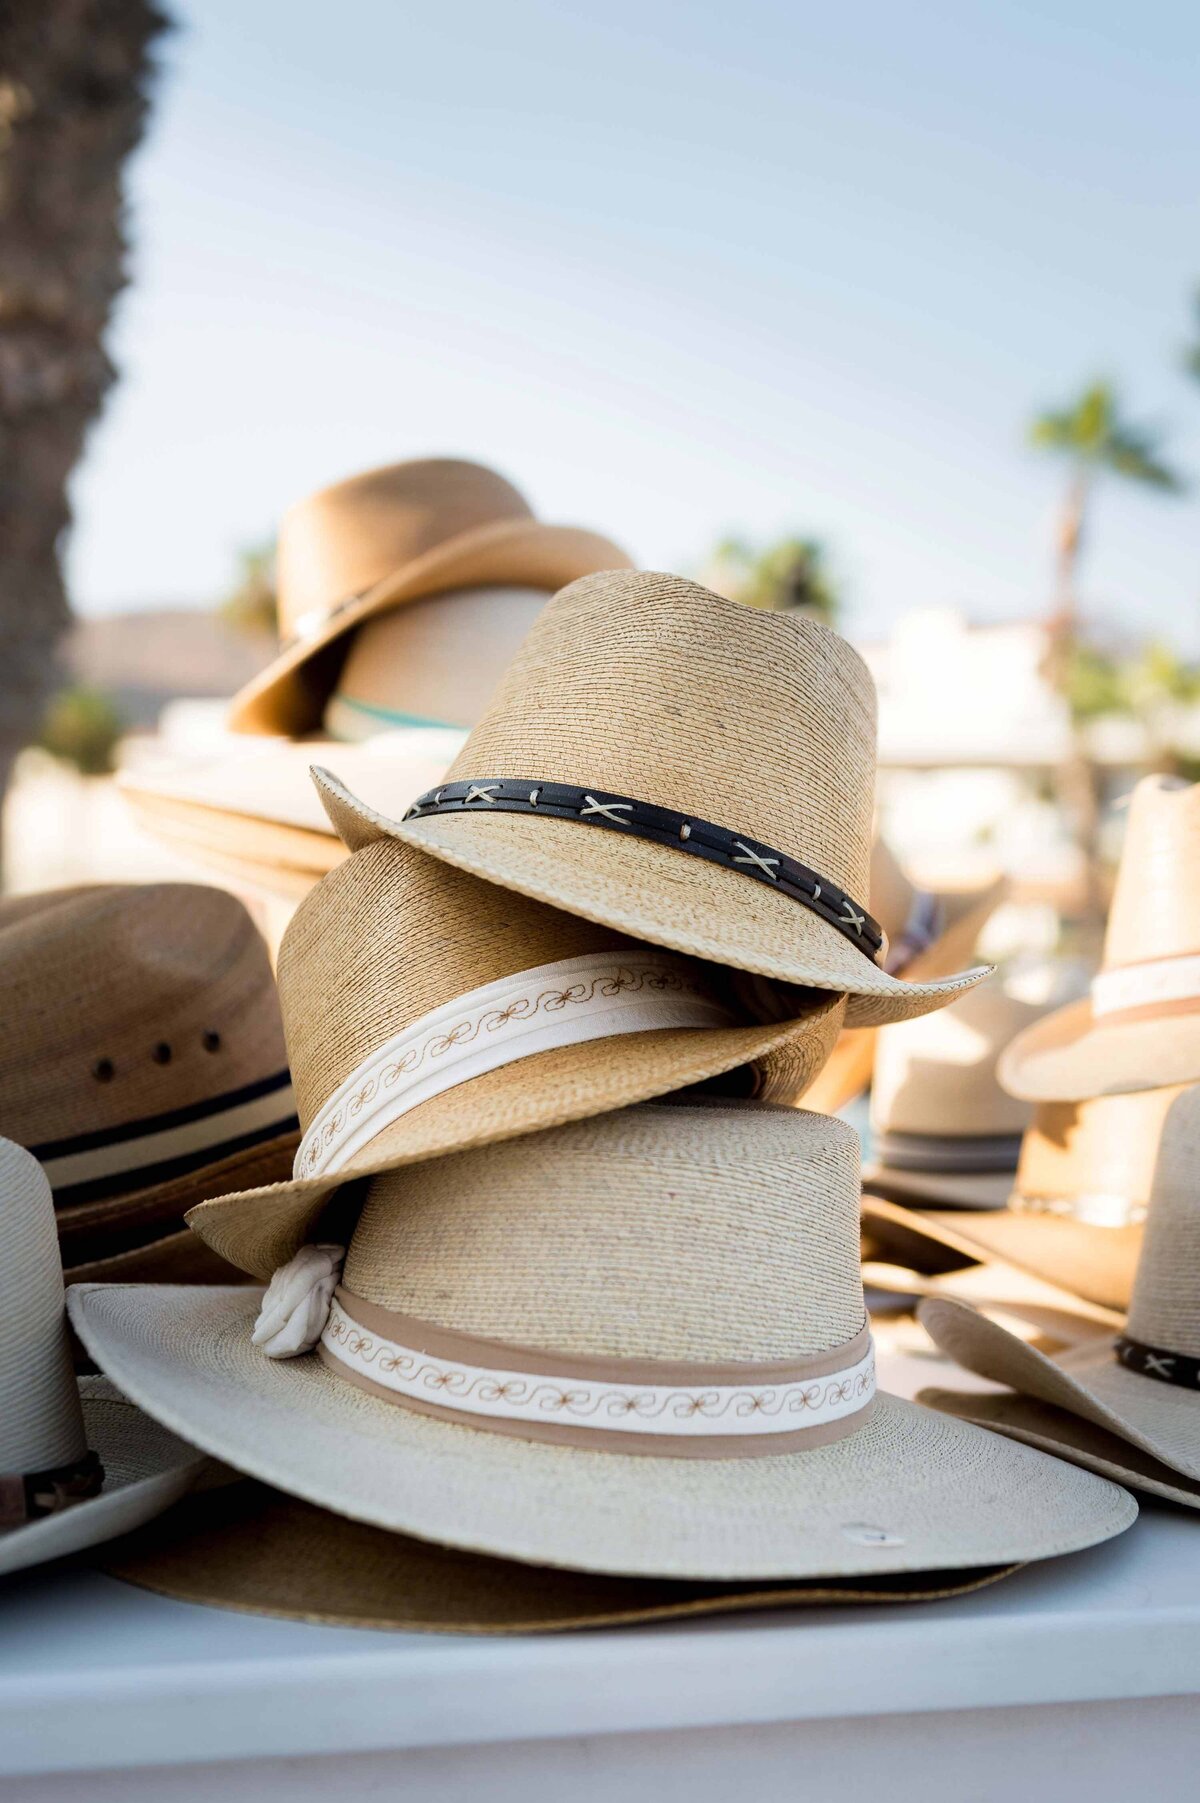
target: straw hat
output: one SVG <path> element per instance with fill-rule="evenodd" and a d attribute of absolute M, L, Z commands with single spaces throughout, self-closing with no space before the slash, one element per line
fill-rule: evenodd
<path fill-rule="evenodd" d="M 348 1231 L 348 1249 L 311 1243 L 274 1277 L 264 1299 L 244 1290 L 82 1285 L 71 1292 L 72 1319 L 93 1358 L 146 1407 L 246 1474 L 354 1519 L 472 1551 L 572 1569 L 691 1579 L 831 1578 L 1009 1563 L 1090 1545 L 1127 1527 L 1135 1511 L 1126 1493 L 1068 1467 L 874 1391 L 874 1366 L 857 1258 L 858 1139 L 846 1124 L 780 1107 L 678 1103 L 625 1110 L 377 1177 Z"/>
<path fill-rule="evenodd" d="M 869 886 L 871 911 L 884 931 L 888 946 L 887 969 L 908 982 L 922 982 L 948 976 L 973 956 L 979 935 L 1007 890 L 1005 878 L 995 878 L 972 888 L 935 892 L 920 890 L 908 879 L 885 840 L 877 835 L 872 845 Z M 804 1102 L 814 1112 L 837 1113 L 871 1084 L 877 1044 L 876 1028 L 846 1028 Z M 348 775 L 343 776 L 348 786 L 354 786 Z"/>
<path fill-rule="evenodd" d="M 1000 1080 L 1013 1094 L 1036 1100 L 1077 1100 L 1200 1081 L 1200 787 L 1153 775 L 1140 782 L 1132 796 L 1115 892 L 1108 920 L 1103 960 L 1089 997 L 1055 1013 L 1029 1029 L 1011 1045 L 1000 1065 Z"/>
<path fill-rule="evenodd" d="M 52 1186 L 64 1261 L 69 1271 L 132 1254 L 141 1274 L 153 1274 L 159 1253 L 175 1272 L 173 1234 L 186 1247 L 181 1218 L 190 1206 L 223 1188 L 275 1182 L 289 1171 L 297 1144 L 297 1123 L 277 1002 L 266 950 L 243 906 L 222 890 L 181 884 L 83 886 L 0 902 L 0 982 L 6 1002 L 0 1027 L 0 1131 L 40 1158 Z"/>
<path fill-rule="evenodd" d="M 413 727 L 383 732 L 362 744 L 340 745 L 330 739 L 307 739 L 292 743 L 246 736 L 237 754 L 203 758 L 179 758 L 122 773 L 117 783 L 140 826 L 180 855 L 232 879 L 252 893 L 298 901 L 348 854 L 314 789 L 310 768 L 335 756 L 353 790 L 371 805 L 384 805 L 397 795 L 417 796 L 442 777 L 467 736 L 457 728 Z"/>
<path fill-rule="evenodd" d="M 0 1482 L 0 1575 L 71 1553 L 138 1526 L 180 1497 L 200 1467 L 200 1456 L 123 1399 L 106 1383 L 73 1378 L 65 1316 L 63 1283 L 50 1186 L 38 1162 L 21 1147 L 0 1138 Z"/>
<path fill-rule="evenodd" d="M 1188 1500 L 1200 1507 L 1200 1186 L 1200 1087 L 1193 1087 L 1174 1100 L 1163 1129 L 1143 1247 L 1124 1332 L 1051 1360 L 957 1303 L 924 1303 L 920 1317 L 941 1348 L 970 1370 L 1065 1414 L 1081 1417 L 1116 1442 L 1101 1454 L 1120 1464 L 1120 1447 L 1126 1443 L 1193 1487 Z M 1146 1472 L 1130 1461 L 1125 1467 L 1128 1482 L 1138 1485 Z M 1079 1444 L 1067 1440 L 1063 1456 L 1083 1457 Z M 1055 1438 L 1055 1422 L 1047 1418 L 1037 1430 Z"/>
<path fill-rule="evenodd" d="M 282 645 L 278 658 L 234 698 L 229 721 L 234 730 L 302 735 L 319 727 L 352 632 L 368 620 L 416 599 L 474 587 L 507 585 L 551 591 L 593 570 L 628 567 L 628 557 L 607 539 L 579 528 L 550 526 L 537 521 L 522 495 L 500 475 L 478 464 L 454 459 L 427 459 L 382 467 L 326 488 L 291 509 L 281 524 L 278 552 L 278 603 Z"/>
<path fill-rule="evenodd" d="M 170 1513 L 111 1547 L 96 1562 L 113 1576 L 181 1601 L 349 1627 L 494 1635 L 624 1626 L 752 1609 L 930 1600 L 980 1588 L 1019 1569 L 1012 1565 L 930 1574 L 877 1575 L 842 1581 L 729 1583 L 625 1577 L 541 1567 L 448 1548 L 355 1522 L 247 1480 L 178 1504 Z"/>
<path fill-rule="evenodd" d="M 1012 1190 L 1023 1135 L 1033 1108 L 1008 1096 L 995 1081 L 996 1058 L 1014 1035 L 1039 1015 L 1039 1008 L 1011 994 L 1000 979 L 992 978 L 936 1014 L 882 1029 L 878 1035 L 870 1113 L 873 1160 L 864 1170 L 864 1186 L 889 1198 L 980 1209 L 1003 1207 Z"/>
<path fill-rule="evenodd" d="M 1179 1086 L 1076 1104 L 1043 1104 L 1024 1137 L 1013 1191 L 1005 1208 L 991 1212 L 919 1211 L 864 1194 L 862 1223 L 873 1254 L 929 1271 L 968 1259 L 1004 1261 L 1103 1308 L 1124 1311 L 1128 1307 L 1163 1123 Z"/>
<path fill-rule="evenodd" d="M 190 1217 L 208 1245 L 239 1267 L 263 1279 L 298 1249 L 331 1193 L 353 1179 L 431 1156 L 504 1139 L 720 1077 L 730 1091 L 792 1102 L 824 1060 L 840 1025 L 842 1002 L 822 992 L 799 992 L 686 959 L 490 885 L 386 837 L 349 857 L 302 902 L 283 937 L 278 964 L 279 991 L 303 1135 L 291 1180 L 255 1190 L 210 1201 Z"/>
<path fill-rule="evenodd" d="M 402 824 L 360 804 L 332 777 L 323 792 L 338 832 L 353 846 L 388 833 L 496 883 L 676 950 L 787 981 L 847 992 L 850 1024 L 869 1025 L 928 1012 L 980 978 L 982 970 L 926 983 L 906 983 L 886 971 L 883 935 L 866 906 L 875 770 L 875 693 L 867 667 L 845 641 L 806 617 L 745 608 L 673 575 L 608 572 L 586 578 L 561 591 L 544 609 L 442 784 L 410 807 Z"/>

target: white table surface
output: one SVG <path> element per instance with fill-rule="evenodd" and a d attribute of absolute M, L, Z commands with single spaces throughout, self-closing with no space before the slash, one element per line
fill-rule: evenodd
<path fill-rule="evenodd" d="M 341 1629 L 247 1616 L 173 1602 L 89 1570 L 64 1566 L 26 1574 L 0 1587 L 0 1799 L 79 1796 L 79 1789 L 9 1786 L 16 1775 L 89 1772 L 84 1796 L 168 1795 L 161 1780 L 151 1790 L 99 1789 L 98 1773 L 164 1767 L 207 1771 L 214 1787 L 218 1762 L 287 1760 L 287 1796 L 315 1796 L 295 1776 L 305 1759 L 328 1786 L 327 1756 L 350 1758 L 420 1749 L 494 1749 L 518 1743 L 593 1745 L 596 1737 L 641 1737 L 639 1759 L 666 1736 L 771 1724 L 839 1724 L 925 1714 L 966 1727 L 979 1713 L 1032 1710 L 1043 1718 L 1077 1705 L 1103 1705 L 1111 1729 L 1114 1705 L 1189 1696 L 1200 1688 L 1200 1517 L 1148 1504 L 1135 1528 L 1102 1548 L 1033 1566 L 979 1593 L 929 1604 L 764 1613 L 614 1631 L 498 1639 Z M 907 1391 L 944 1373 L 902 1354 L 888 1359 L 890 1387 Z M 1199 1757 L 1200 1706 L 1170 1730 Z M 417 1789 L 421 1797 L 475 1795 L 464 1778 L 459 1789 Z M 262 1784 L 221 1788 L 224 1796 L 267 1796 Z M 217 1794 L 197 1781 L 198 1789 L 170 1789 L 171 1798 Z M 1192 1793 L 1158 1785 L 1156 1799 L 1200 1793 L 1200 1776 Z M 1137 1718 L 1124 1740 L 1136 1747 Z M 572 1797 L 608 1794 L 576 1787 Z M 938 1727 L 943 1758 L 950 1732 Z"/>

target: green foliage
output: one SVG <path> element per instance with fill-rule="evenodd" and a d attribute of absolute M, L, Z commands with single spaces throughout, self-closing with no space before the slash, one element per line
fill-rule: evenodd
<path fill-rule="evenodd" d="M 1196 288 L 1192 297 L 1192 307 L 1194 335 L 1191 343 L 1186 347 L 1183 357 L 1183 367 L 1192 378 L 1200 382 L 1200 288 Z"/>
<path fill-rule="evenodd" d="M 275 542 L 271 541 L 252 547 L 245 548 L 238 554 L 239 576 L 236 585 L 220 605 L 220 614 L 234 629 L 250 636 L 276 636 L 278 631 L 276 576 L 275 571 L 276 551 Z"/>
<path fill-rule="evenodd" d="M 1184 661 L 1173 649 L 1159 641 L 1150 641 L 1130 653 L 1116 654 L 1078 638 L 1070 649 L 1066 667 L 1065 690 L 1074 720 L 1082 723 L 1111 714 L 1134 718 L 1152 725 L 1165 708 L 1200 703 L 1200 665 Z"/>
<path fill-rule="evenodd" d="M 1071 404 L 1060 410 L 1048 410 L 1036 417 L 1029 431 L 1032 445 L 1066 457 L 1083 476 L 1104 470 L 1164 492 L 1178 493 L 1185 487 L 1182 479 L 1160 455 L 1160 435 L 1150 428 L 1135 425 L 1122 417 L 1119 400 L 1111 385 L 1098 380 L 1087 387 Z"/>
<path fill-rule="evenodd" d="M 727 539 L 717 546 L 715 554 L 722 590 L 732 598 L 759 609 L 801 609 L 831 626 L 837 619 L 842 602 L 835 579 L 829 569 L 824 546 L 814 539 L 789 537 L 768 545 L 755 547 L 743 539 Z"/>
<path fill-rule="evenodd" d="M 115 766 L 115 752 L 126 725 L 110 696 L 101 691 L 78 686 L 59 691 L 51 700 L 43 720 L 38 742 L 43 749 L 73 766 L 86 777 L 109 774 Z"/>

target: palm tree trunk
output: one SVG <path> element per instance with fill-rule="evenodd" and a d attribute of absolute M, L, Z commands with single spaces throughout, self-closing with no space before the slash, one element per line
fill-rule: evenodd
<path fill-rule="evenodd" d="M 1049 627 L 1050 638 L 1045 669 L 1054 687 L 1070 709 L 1070 679 L 1072 660 L 1079 633 L 1077 575 L 1089 496 L 1087 471 L 1077 468 L 1072 476 L 1061 508 L 1056 535 L 1055 596 Z M 1100 939 L 1105 911 L 1100 874 L 1099 848 L 1101 805 L 1099 772 L 1088 751 L 1082 727 L 1072 718 L 1070 752 L 1056 774 L 1059 801 L 1070 822 L 1084 866 L 1082 925 L 1085 943 Z"/>
<path fill-rule="evenodd" d="M 0 798 L 17 752 L 36 734 L 56 673 L 56 647 L 69 618 L 59 552 L 70 519 L 65 487 L 115 372 L 103 348 L 103 332 L 126 277 L 122 185 L 123 165 L 145 129 L 151 45 L 167 22 L 150 0 L 4 0 L 0 7 Z"/>

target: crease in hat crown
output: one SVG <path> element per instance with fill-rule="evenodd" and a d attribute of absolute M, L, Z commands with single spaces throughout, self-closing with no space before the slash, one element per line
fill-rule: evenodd
<path fill-rule="evenodd" d="M 890 974 L 860 926 L 871 919 L 866 904 L 874 802 L 876 709 L 873 681 L 859 655 L 837 635 L 804 617 L 751 610 L 670 575 L 616 571 L 584 577 L 559 592 L 539 616 L 447 776 L 446 785 L 463 784 L 462 804 L 446 815 L 434 792 L 431 810 L 401 823 L 408 795 L 390 819 L 362 806 L 326 776 L 318 782 L 336 829 L 352 846 L 389 833 L 492 881 L 649 940 L 749 971 L 848 993 L 851 1024 L 875 1024 L 931 1010 L 980 978 L 982 970 L 925 983 L 906 983 Z M 827 884 L 850 908 L 838 925 L 820 913 Z M 551 804 L 555 784 L 581 794 L 572 819 Z M 785 881 L 789 859 L 807 872 L 807 899 Z M 514 791 L 549 786 L 536 802 Z"/>
<path fill-rule="evenodd" d="M 1009 1048 L 1000 1064 L 1001 1081 L 1013 1093 L 1029 1099 L 1073 1101 L 1200 1080 L 1200 785 L 1154 774 L 1143 779 L 1132 793 L 1101 963 L 1088 997 L 1055 1012 L 1022 1033 Z"/>
<path fill-rule="evenodd" d="M 0 1137 L 0 1225 L 5 1253 L 0 1263 L 0 1532 L 68 1503 L 99 1488 L 103 1473 L 88 1451 L 81 1407 L 72 1367 L 64 1306 L 64 1289 L 50 1186 L 38 1162 L 23 1148 Z"/>
<path fill-rule="evenodd" d="M 485 466 L 462 458 L 422 458 L 374 469 L 329 486 L 291 507 L 281 523 L 277 561 L 281 647 L 277 658 L 233 699 L 228 720 L 234 730 L 299 734 L 318 725 L 351 630 L 382 611 L 419 598 L 480 584 L 532 586 L 549 592 L 591 569 L 628 567 L 628 556 L 604 536 L 581 528 L 550 525 L 540 521 L 512 482 Z"/>
<path fill-rule="evenodd" d="M 51 1183 L 68 1264 L 105 1253 L 117 1228 L 133 1234 L 173 1198 L 177 1218 L 207 1168 L 289 1156 L 295 1116 L 282 1029 L 267 952 L 244 906 L 222 890 L 191 884 L 105 884 L 0 902 L 0 972 L 8 1005 L 0 1041 L 0 1131 L 29 1149 L 41 1162 Z"/>
<path fill-rule="evenodd" d="M 300 1243 L 326 1196 L 359 1175 L 549 1126 L 711 1079 L 771 1099 L 795 1101 L 825 1058 L 840 1026 L 841 1000 L 816 991 L 795 992 L 675 954 L 494 886 L 386 837 L 354 853 L 310 893 L 291 920 L 280 949 L 277 979 L 302 1132 L 291 1183 L 215 1199 L 190 1213 L 188 1222 L 215 1251 L 258 1276 L 268 1276 Z"/>

